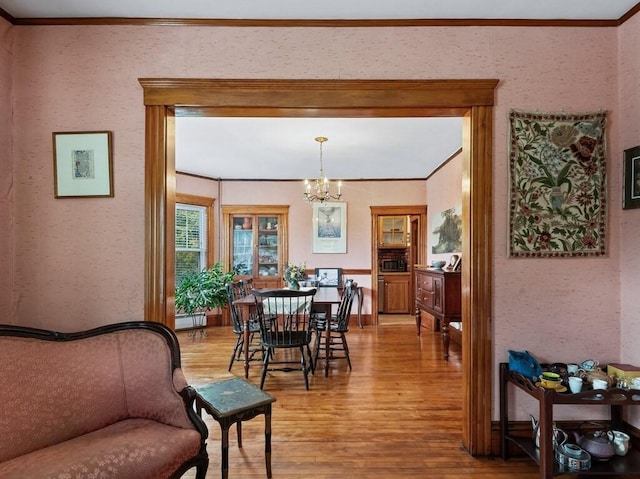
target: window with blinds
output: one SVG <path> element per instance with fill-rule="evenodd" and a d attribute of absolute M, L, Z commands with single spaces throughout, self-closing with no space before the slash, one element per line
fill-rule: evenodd
<path fill-rule="evenodd" d="M 207 266 L 206 262 L 207 256 L 207 240 L 206 207 L 179 203 L 176 203 L 175 224 L 175 262 L 176 286 L 180 284 L 183 278 L 190 272 L 199 272 Z"/>

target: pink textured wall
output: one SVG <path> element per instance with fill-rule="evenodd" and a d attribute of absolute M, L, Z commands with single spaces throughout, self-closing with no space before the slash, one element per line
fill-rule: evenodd
<path fill-rule="evenodd" d="M 3 105 L 0 109 L 0 308 L 3 312 L 0 318 L 0 323 L 12 323 L 14 319 L 13 309 L 14 263 L 14 253 L 13 240 L 14 236 L 13 215 L 14 196 L 13 181 L 14 162 L 12 152 L 12 121 L 13 85 L 12 81 L 14 50 L 14 30 L 8 22 L 0 17 L 0 105 Z"/>
<path fill-rule="evenodd" d="M 543 360 L 576 361 L 592 355 L 604 362 L 620 358 L 620 235 L 621 213 L 616 203 L 620 197 L 620 124 L 615 121 L 618 109 L 618 36 L 623 34 L 628 58 L 638 43 L 632 28 L 529 28 L 501 27 L 419 28 L 247 28 L 90 26 L 16 27 L 14 160 L 16 171 L 15 189 L 17 322 L 70 330 L 141 315 L 143 310 L 144 112 L 138 77 L 315 78 L 408 79 L 439 78 L 500 78 L 496 98 L 494 144 L 494 283 L 493 314 L 495 363 L 505 360 L 507 348 L 532 350 Z M 507 112 L 511 108 L 551 111 L 587 111 L 603 109 L 613 112 L 609 122 L 609 190 L 611 198 L 608 256 L 597 259 L 514 260 L 506 257 L 508 180 L 507 141 Z M 114 130 L 115 199 L 53 199 L 51 131 Z M 626 295 L 624 328 L 640 299 Z M 637 237 L 639 226 L 635 220 L 624 231 L 631 238 Z M 624 65 L 634 76 L 628 80 L 637 84 L 638 65 Z M 625 282 L 637 277 L 637 268 L 622 275 Z M 303 257 L 305 250 L 292 250 L 292 258 Z M 633 143 L 630 132 L 625 144 Z"/>
<path fill-rule="evenodd" d="M 427 203 L 428 207 L 427 222 L 427 265 L 433 260 L 441 260 L 448 261 L 453 253 L 441 254 L 432 254 L 433 241 L 433 224 L 434 216 L 439 217 L 442 212 L 449 209 L 461 207 L 462 201 L 462 154 L 460 153 L 452 159 L 427 180 Z"/>
<path fill-rule="evenodd" d="M 312 207 L 302 198 L 302 183 L 285 181 L 275 182 L 255 182 L 233 181 L 223 182 L 220 189 L 220 201 L 216 181 L 182 175 L 177 175 L 177 192 L 192 194 L 216 198 L 216 205 L 255 205 L 260 204 L 289 205 L 289 260 L 295 263 L 305 262 L 308 268 L 327 266 L 351 269 L 371 269 L 371 215 L 370 206 L 411 205 L 425 204 L 425 181 L 371 181 L 343 182 L 343 199 L 347 204 L 347 254 L 312 254 Z M 365 314 L 370 313 L 370 296 L 371 276 L 349 275 L 361 286 L 365 287 L 365 302 L 362 309 Z M 223 239 L 220 229 L 216 224 L 216 244 L 221 246 Z M 215 222 L 222 217 L 214 211 Z"/>
<path fill-rule="evenodd" d="M 622 361 L 640 366 L 640 351 L 637 347 L 640 343 L 640 301 L 638 297 L 638 289 L 640 266 L 640 256 L 638 252 L 638 237 L 640 233 L 640 209 L 621 211 L 620 255 L 623 259 L 620 263 L 620 272 L 621 290 L 620 297 L 621 325 L 621 349 Z M 640 15 L 637 15 L 620 28 L 620 47 L 619 84 L 620 108 L 618 120 L 620 125 L 620 146 L 622 150 L 640 145 L 640 98 L 638 94 L 640 90 L 640 57 L 637 53 L 640 49 Z M 635 424 L 640 423 L 640 411 L 633 409 Z M 620 202 L 614 202 L 613 207 L 620 208 Z M 622 162 L 622 157 L 620 153 L 615 160 Z"/>

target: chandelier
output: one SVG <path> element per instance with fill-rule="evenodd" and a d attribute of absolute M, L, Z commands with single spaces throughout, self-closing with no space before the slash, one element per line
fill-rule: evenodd
<path fill-rule="evenodd" d="M 336 200 L 340 200 L 342 196 L 341 191 L 342 183 L 338 180 L 337 189 L 337 194 L 331 194 L 331 184 L 328 178 L 324 177 L 322 148 L 324 142 L 328 141 L 328 138 L 324 137 L 316 137 L 315 139 L 320 145 L 320 171 L 319 176 L 317 179 L 310 181 L 305 179 L 304 184 L 304 196 L 308 203 L 317 202 L 322 203 L 326 201 Z"/>

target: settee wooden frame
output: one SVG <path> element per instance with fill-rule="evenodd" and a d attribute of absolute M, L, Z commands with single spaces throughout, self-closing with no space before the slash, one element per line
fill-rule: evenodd
<path fill-rule="evenodd" d="M 49 341 L 58 341 L 62 342 L 78 340 L 121 331 L 146 329 L 160 335 L 166 343 L 170 352 L 170 362 L 171 374 L 181 367 L 180 350 L 178 339 L 173 331 L 163 324 L 147 321 L 133 321 L 106 325 L 80 332 L 60 332 L 20 326 L 0 324 L 0 336 L 28 338 Z M 209 461 L 206 445 L 206 440 L 208 436 L 208 429 L 206 425 L 196 412 L 195 408 L 196 390 L 188 385 L 178 392 L 184 403 L 187 416 L 201 437 L 199 452 L 184 462 L 170 475 L 168 479 L 176 479 L 181 477 L 192 468 L 196 468 L 195 479 L 205 479 Z"/>

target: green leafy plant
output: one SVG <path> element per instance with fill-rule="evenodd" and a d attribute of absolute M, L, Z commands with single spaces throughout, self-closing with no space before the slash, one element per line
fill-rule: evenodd
<path fill-rule="evenodd" d="M 226 306 L 228 301 L 226 289 L 226 285 L 233 281 L 234 271 L 224 272 L 222 263 L 216 263 L 210 268 L 204 269 L 198 273 L 190 273 L 185 276 L 176 289 L 175 300 L 176 309 L 185 313 L 190 316 L 199 312 L 208 311 L 215 308 Z"/>
<path fill-rule="evenodd" d="M 304 262 L 299 266 L 289 262 L 284 272 L 284 280 L 290 283 L 293 282 L 298 282 L 304 280 L 306 277 L 306 263 Z"/>

